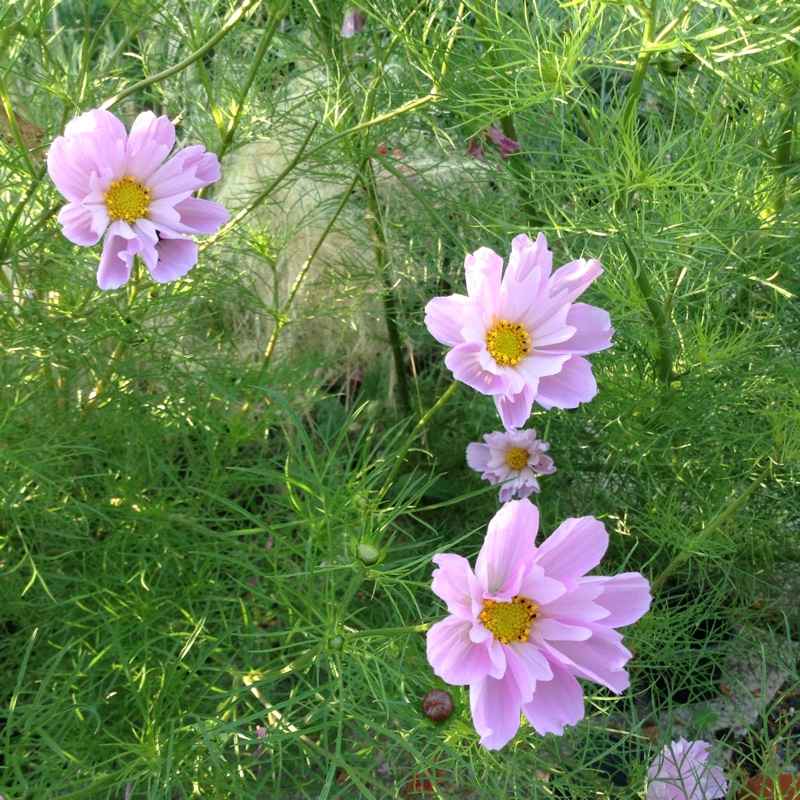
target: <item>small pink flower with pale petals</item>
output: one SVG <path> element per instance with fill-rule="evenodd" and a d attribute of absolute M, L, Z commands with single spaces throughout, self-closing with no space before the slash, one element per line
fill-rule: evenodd
<path fill-rule="evenodd" d="M 634 623 L 648 610 L 651 599 L 648 582 L 639 572 L 624 573 L 611 577 L 585 575 L 601 561 L 609 541 L 603 523 L 591 517 L 569 518 L 537 548 L 535 542 L 539 520 L 538 509 L 528 499 L 508 502 L 493 516 L 473 571 L 465 557 L 450 553 L 434 555 L 433 592 L 446 602 L 449 616 L 430 627 L 427 636 L 427 657 L 436 675 L 451 685 L 468 685 L 473 723 L 485 748 L 500 749 L 512 739 L 519 728 L 521 712 L 539 734 L 562 734 L 565 725 L 575 725 L 584 715 L 583 691 L 576 676 L 601 684 L 619 695 L 630 683 L 624 667 L 631 657 L 616 629 Z"/>
<path fill-rule="evenodd" d="M 530 416 L 534 400 L 545 408 L 573 408 L 593 398 L 598 391 L 589 361 L 584 356 L 610 347 L 613 331 L 607 311 L 575 301 L 603 271 L 600 261 L 579 259 L 552 271 L 553 257 L 543 233 L 533 242 L 525 233 L 514 238 L 507 266 L 503 272 L 503 259 L 486 246 L 465 257 L 467 295 L 456 294 L 432 299 L 425 308 L 425 323 L 430 333 L 441 343 L 451 347 L 444 360 L 455 378 L 483 394 L 492 396 L 505 428 L 521 428 Z"/>
<path fill-rule="evenodd" d="M 340 35 L 344 38 L 350 38 L 361 32 L 365 26 L 366 22 L 366 17 L 364 13 L 357 9 L 351 8 L 346 11 L 341 28 Z"/>
<path fill-rule="evenodd" d="M 647 775 L 648 779 L 647 800 L 714 800 L 726 797 L 728 785 L 722 768 L 708 764 L 710 744 L 704 741 L 688 741 L 682 738 L 664 747 L 649 767 Z"/>
<path fill-rule="evenodd" d="M 520 147 L 519 142 L 505 135 L 500 127 L 496 125 L 491 125 L 487 131 L 487 135 L 492 142 L 499 148 L 501 156 L 504 159 L 520 151 Z"/>
<path fill-rule="evenodd" d="M 176 141 L 175 125 L 165 116 L 156 117 L 150 110 L 139 114 L 128 132 L 116 115 L 102 109 L 93 109 L 68 122 L 63 136 L 56 137 L 49 149 L 47 163 L 49 175 L 67 202 L 58 215 L 65 237 L 77 245 L 93 246 L 105 235 L 97 277 L 99 289 L 114 289 L 123 286 L 129 279 L 135 255 L 140 256 L 155 282 L 164 283 L 182 277 L 195 265 L 199 252 L 193 235 L 214 233 L 230 218 L 226 209 L 213 201 L 192 197 L 195 191 L 220 179 L 218 158 L 199 144 L 182 148 L 166 161 Z"/>
<path fill-rule="evenodd" d="M 482 478 L 492 484 L 503 484 L 499 494 L 500 502 L 505 502 L 514 498 L 523 499 L 541 490 L 536 477 L 552 474 L 556 471 L 552 458 L 544 454 L 549 450 L 549 444 L 537 439 L 535 430 L 514 430 L 485 434 L 483 438 L 485 443 L 475 442 L 469 444 L 467 448 L 467 463 L 473 469 L 482 473 Z"/>

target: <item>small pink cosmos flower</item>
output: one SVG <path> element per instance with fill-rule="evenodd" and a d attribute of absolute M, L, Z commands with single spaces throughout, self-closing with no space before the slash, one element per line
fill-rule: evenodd
<path fill-rule="evenodd" d="M 184 276 L 197 262 L 198 248 L 191 236 L 216 232 L 230 217 L 221 204 L 191 196 L 195 191 L 218 180 L 221 174 L 217 157 L 199 144 L 183 148 L 165 161 L 175 143 L 175 127 L 166 116 L 156 117 L 150 110 L 139 114 L 128 133 L 116 115 L 102 109 L 93 109 L 73 119 L 51 145 L 47 161 L 49 175 L 67 202 L 58 215 L 66 239 L 82 246 L 93 246 L 105 235 L 97 277 L 100 289 L 114 289 L 122 286 L 129 280 L 134 257 L 138 255 L 144 262 L 154 280 L 162 284 Z"/>
<path fill-rule="evenodd" d="M 544 454 L 549 450 L 549 444 L 537 439 L 535 429 L 517 431 L 515 430 L 485 434 L 483 438 L 485 443 L 475 442 L 469 444 L 467 448 L 467 463 L 473 469 L 482 473 L 482 478 L 492 484 L 503 484 L 499 494 L 500 502 L 505 502 L 515 497 L 522 499 L 541 491 L 536 477 L 555 473 L 555 468 L 552 458 Z"/>
<path fill-rule="evenodd" d="M 648 768 L 648 781 L 647 800 L 714 800 L 725 797 L 728 786 L 722 768 L 708 764 L 710 744 L 703 741 L 688 741 L 682 738 L 664 747 Z"/>
<path fill-rule="evenodd" d="M 456 379 L 493 398 L 505 428 L 522 427 L 530 416 L 534 400 L 545 408 L 574 408 L 594 397 L 598 389 L 589 363 L 584 356 L 610 347 L 613 331 L 607 311 L 574 301 L 603 271 L 600 261 L 577 259 L 552 272 L 552 254 L 542 233 L 534 243 L 525 233 L 514 238 L 508 264 L 503 275 L 503 258 L 484 246 L 465 258 L 467 296 L 457 294 L 432 299 L 426 306 L 425 324 L 435 339 L 451 348 L 444 360 Z"/>
<path fill-rule="evenodd" d="M 354 8 L 349 8 L 345 13 L 340 33 L 343 38 L 350 38 L 361 32 L 365 26 L 366 22 L 366 17 L 364 13 L 359 10 Z"/>
<path fill-rule="evenodd" d="M 472 719 L 483 747 L 499 750 L 516 735 L 522 712 L 538 733 L 563 734 L 563 726 L 575 724 L 584 716 L 583 692 L 575 677 L 587 678 L 621 694 L 630 683 L 624 667 L 631 657 L 616 628 L 634 623 L 648 610 L 651 600 L 648 581 L 635 571 L 610 577 L 585 577 L 600 562 L 609 542 L 603 523 L 591 517 L 569 518 L 537 548 L 534 543 L 539 521 L 538 509 L 527 499 L 506 503 L 491 520 L 473 572 L 466 558 L 450 553 L 435 555 L 432 589 L 446 604 L 450 615 L 433 625 L 427 633 L 427 657 L 436 675 L 452 685 L 469 685 Z"/>
<path fill-rule="evenodd" d="M 496 125 L 493 125 L 488 128 L 486 134 L 491 141 L 499 148 L 502 159 L 508 158 L 511 155 L 520 151 L 520 147 L 519 142 L 505 135 L 500 127 Z"/>
<path fill-rule="evenodd" d="M 467 147 L 467 154 L 480 161 L 485 161 L 485 156 L 483 146 L 479 138 L 475 137 L 468 140 Z"/>

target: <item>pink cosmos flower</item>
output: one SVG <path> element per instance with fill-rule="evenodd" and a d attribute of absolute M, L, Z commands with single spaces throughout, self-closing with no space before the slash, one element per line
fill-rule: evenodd
<path fill-rule="evenodd" d="M 487 137 L 499 148 L 502 159 L 508 158 L 511 155 L 520 151 L 520 147 L 519 142 L 505 135 L 500 127 L 496 125 L 491 125 L 486 132 Z"/>
<path fill-rule="evenodd" d="M 366 15 L 358 9 L 352 8 L 346 11 L 343 21 L 340 33 L 343 38 L 350 38 L 362 31 L 366 23 Z"/>
<path fill-rule="evenodd" d="M 646 800 L 712 800 L 725 797 L 728 786 L 722 768 L 708 764 L 710 744 L 703 741 L 688 741 L 682 738 L 664 747 L 649 767 L 647 775 L 649 781 Z"/>
<path fill-rule="evenodd" d="M 432 299 L 426 306 L 425 323 L 430 333 L 440 342 L 451 347 L 444 361 L 456 379 L 493 398 L 505 428 L 522 427 L 529 418 L 534 400 L 545 408 L 573 408 L 594 398 L 598 388 L 585 355 L 609 348 L 613 331 L 607 311 L 574 300 L 604 271 L 598 260 L 575 260 L 552 272 L 552 254 L 542 233 L 534 243 L 525 233 L 513 238 L 511 254 L 504 275 L 502 258 L 486 246 L 465 257 L 467 296 L 457 294 Z"/>
<path fill-rule="evenodd" d="M 469 685 L 472 720 L 485 748 L 500 749 L 517 734 L 521 711 L 538 733 L 563 733 L 563 726 L 577 723 L 584 715 L 583 692 L 575 677 L 588 678 L 620 694 L 630 683 L 624 667 L 631 657 L 615 628 L 634 623 L 650 608 L 649 582 L 637 572 L 624 573 L 611 577 L 586 577 L 586 573 L 597 565 L 607 549 L 608 539 L 603 523 L 591 517 L 569 518 L 537 548 L 534 544 L 539 520 L 538 509 L 528 499 L 506 503 L 492 519 L 473 572 L 466 558 L 450 553 L 435 555 L 432 589 L 446 604 L 450 615 L 433 625 L 427 633 L 427 657 L 435 673 L 450 685 Z"/>
<path fill-rule="evenodd" d="M 505 502 L 515 497 L 522 499 L 541 491 L 536 477 L 555 473 L 555 467 L 552 459 L 545 454 L 549 448 L 549 444 L 537 439 L 535 430 L 497 432 L 483 435 L 484 443 L 474 442 L 467 446 L 467 463 L 473 469 L 482 473 L 482 478 L 493 484 L 503 483 L 499 496 L 500 502 Z"/>
<path fill-rule="evenodd" d="M 49 175 L 67 202 L 58 215 L 66 239 L 83 246 L 94 245 L 105 235 L 97 277 L 98 286 L 103 290 L 122 287 L 130 277 L 134 256 L 141 257 L 155 282 L 169 282 L 185 275 L 197 261 L 198 248 L 191 235 L 214 233 L 229 219 L 228 211 L 220 204 L 191 196 L 195 191 L 218 180 L 221 174 L 217 157 L 199 144 L 183 148 L 165 161 L 175 143 L 175 127 L 166 116 L 156 117 L 150 110 L 139 114 L 128 133 L 120 120 L 107 110 L 95 109 L 76 117 L 66 127 L 64 135 L 56 138 L 50 147 L 47 161 Z"/>

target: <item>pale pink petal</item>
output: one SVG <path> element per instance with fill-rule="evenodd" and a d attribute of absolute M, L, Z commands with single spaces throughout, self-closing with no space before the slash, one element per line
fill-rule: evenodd
<path fill-rule="evenodd" d="M 602 581 L 607 579 L 582 578 L 578 580 L 577 585 L 550 602 L 542 604 L 540 611 L 543 616 L 579 623 L 596 622 L 602 620 L 602 624 L 614 627 L 608 622 L 609 611 L 598 603 L 597 599 L 602 591 L 602 584 L 588 583 L 588 581 L 598 580 Z"/>
<path fill-rule="evenodd" d="M 104 109 L 97 108 L 86 112 L 72 119 L 65 128 L 65 137 L 70 138 L 84 136 L 88 134 L 95 136 L 101 136 L 108 139 L 126 139 L 127 135 L 124 125 L 114 114 Z"/>
<path fill-rule="evenodd" d="M 107 290 L 119 288 L 127 283 L 130 277 L 133 260 L 135 253 L 128 249 L 129 242 L 136 242 L 136 240 L 127 240 L 121 237 L 112 235 L 109 232 L 105 239 L 97 274 L 97 285 L 102 290 Z"/>
<path fill-rule="evenodd" d="M 488 677 L 470 684 L 470 702 L 473 724 L 481 737 L 480 742 L 486 748 L 492 750 L 500 749 L 512 739 L 518 730 L 520 722 L 521 698 L 516 682 L 509 671 L 502 679 L 498 680 Z"/>
<path fill-rule="evenodd" d="M 565 594 L 567 587 L 560 581 L 546 575 L 543 568 L 534 562 L 528 568 L 522 580 L 519 590 L 520 594 L 533 600 L 542 607 L 552 603 Z"/>
<path fill-rule="evenodd" d="M 548 376 L 539 380 L 536 402 L 544 408 L 549 409 L 554 407 L 565 409 L 575 408 L 582 403 L 589 402 L 597 393 L 597 385 L 593 375 L 590 363 L 584 358 L 579 356 L 573 356 L 564 365 L 558 375 Z"/>
<path fill-rule="evenodd" d="M 198 252 L 197 244 L 191 240 L 183 239 L 162 239 L 157 246 L 158 260 L 155 269 L 150 270 L 152 279 L 159 283 L 166 283 L 177 279 L 185 275 L 196 264 Z"/>
<path fill-rule="evenodd" d="M 469 636 L 471 622 L 453 616 L 449 616 L 435 624 L 427 631 L 427 658 L 435 674 L 448 683 L 454 685 L 466 685 L 482 679 L 487 676 L 492 668 L 488 647 L 484 644 L 474 644 Z"/>
<path fill-rule="evenodd" d="M 435 555 L 432 560 L 439 567 L 433 571 L 432 580 L 432 591 L 447 604 L 448 611 L 452 614 L 465 619 L 473 619 L 472 607 L 473 597 L 477 600 L 480 596 L 480 589 L 467 559 L 455 554 L 446 553 Z"/>
<path fill-rule="evenodd" d="M 565 583 L 575 580 L 598 565 L 608 546 L 608 535 L 602 522 L 590 516 L 576 518 L 568 518 L 538 547 L 535 563 L 544 569 L 547 575 Z"/>
<path fill-rule="evenodd" d="M 155 200 L 190 194 L 196 190 L 219 179 L 220 171 L 217 157 L 212 153 L 207 153 L 202 145 L 195 145 L 181 149 L 151 176 L 148 182 Z"/>
<path fill-rule="evenodd" d="M 460 344 L 449 351 L 445 358 L 445 363 L 455 378 L 483 394 L 493 395 L 504 392 L 507 382 L 503 377 L 491 373 L 483 369 L 480 364 L 480 353 L 482 348 L 480 344 L 468 342 Z"/>
<path fill-rule="evenodd" d="M 530 417 L 534 398 L 537 391 L 537 385 L 527 384 L 521 393 L 514 395 L 507 395 L 495 396 L 495 404 L 503 425 L 508 429 L 522 427 Z"/>
<path fill-rule="evenodd" d="M 546 640 L 564 642 L 562 641 L 579 642 L 586 641 L 593 634 L 589 628 L 566 624 L 558 620 L 551 618 L 541 618 L 536 621 L 535 628 L 536 633 Z"/>
<path fill-rule="evenodd" d="M 575 333 L 566 341 L 542 346 L 544 350 L 551 353 L 567 353 L 577 355 L 585 355 L 604 350 L 610 347 L 612 343 L 613 330 L 608 312 L 597 307 L 581 303 L 575 303 L 570 307 L 566 322 L 575 329 Z"/>
<path fill-rule="evenodd" d="M 547 247 L 547 243 L 543 234 L 539 234 L 535 244 L 525 233 L 513 238 L 511 253 L 501 286 L 501 303 L 504 317 L 515 322 L 523 321 L 529 309 L 547 299 L 547 282 L 552 264 L 552 254 Z"/>
<path fill-rule="evenodd" d="M 650 584 L 639 572 L 628 572 L 609 577 L 591 577 L 583 578 L 578 582 L 582 586 L 600 590 L 594 601 L 610 613 L 602 619 L 602 624 L 614 628 L 632 624 L 642 617 L 649 609 L 651 601 Z"/>
<path fill-rule="evenodd" d="M 604 272 L 601 263 L 595 259 L 579 259 L 561 267 L 553 273 L 550 285 L 550 296 L 558 298 L 559 302 L 566 303 L 571 303 L 590 286 L 593 281 Z"/>
<path fill-rule="evenodd" d="M 584 717 L 584 702 L 583 691 L 577 680 L 563 667 L 551 662 L 552 680 L 538 682 L 532 700 L 523 706 L 522 711 L 529 722 L 540 735 L 550 734 L 563 735 L 564 726 L 577 724 Z"/>
<path fill-rule="evenodd" d="M 467 465 L 474 470 L 481 472 L 486 469 L 491 452 L 489 446 L 481 443 L 473 442 L 468 445 L 466 452 Z"/>
<path fill-rule="evenodd" d="M 562 371 L 564 365 L 570 358 L 570 354 L 559 354 L 542 351 L 535 351 L 514 367 L 516 371 L 528 384 L 537 382 L 540 378 L 557 375 Z"/>
<path fill-rule="evenodd" d="M 533 561 L 535 537 L 538 529 L 539 517 L 538 509 L 528 499 L 506 503 L 494 516 L 489 524 L 487 534 L 477 559 L 475 573 L 485 591 L 495 595 L 516 594 L 519 588 L 519 582 Z"/>
<path fill-rule="evenodd" d="M 431 335 L 441 343 L 450 346 L 455 346 L 464 340 L 461 333 L 461 329 L 471 308 L 471 302 L 468 297 L 458 294 L 434 298 L 425 306 L 425 324 Z"/>
<path fill-rule="evenodd" d="M 175 143 L 175 129 L 173 123 L 165 116 L 157 117 L 151 110 L 139 114 L 132 125 L 127 143 L 127 173 L 140 180 L 147 180 L 162 163 L 172 149 Z"/>
<path fill-rule="evenodd" d="M 87 206 L 76 203 L 68 203 L 59 211 L 58 220 L 61 225 L 64 236 L 70 241 L 78 245 L 89 246 L 96 244 L 100 239 L 109 223 L 109 219 L 104 206 L 98 205 Z"/>
<path fill-rule="evenodd" d="M 175 210 L 180 216 L 179 232 L 186 233 L 213 234 L 229 220 L 230 216 L 227 210 L 220 204 L 213 201 L 193 197 L 189 197 L 176 205 Z"/>
<path fill-rule="evenodd" d="M 496 306 L 499 297 L 503 259 L 488 247 L 482 247 L 465 257 L 465 271 L 467 291 L 470 299 L 493 311 Z"/>
<path fill-rule="evenodd" d="M 593 635 L 586 641 L 548 641 L 544 646 L 550 656 L 560 661 L 576 674 L 603 685 L 618 694 L 625 690 L 629 684 L 628 674 L 623 668 L 631 657 L 631 653 L 622 644 L 622 636 L 614 629 L 602 627 L 602 623 L 587 625 Z"/>

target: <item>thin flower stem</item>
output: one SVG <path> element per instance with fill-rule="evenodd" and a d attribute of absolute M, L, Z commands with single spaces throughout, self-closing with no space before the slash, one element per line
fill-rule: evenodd
<path fill-rule="evenodd" d="M 622 120 L 624 130 L 632 135 L 635 133 L 633 124 L 636 117 L 636 113 L 643 86 L 644 80 L 652 53 L 651 47 L 654 37 L 657 0 L 651 0 L 650 8 L 645 13 L 645 19 L 640 49 L 636 61 L 632 78 L 625 95 L 625 104 L 623 109 Z"/>
<path fill-rule="evenodd" d="M 398 453 L 395 457 L 395 462 L 379 494 L 379 499 L 385 497 L 401 468 L 407 454 L 418 435 L 425 429 L 435 414 L 446 404 L 456 391 L 459 382 L 454 380 L 437 400 L 417 422 Z"/>
<path fill-rule="evenodd" d="M 786 189 L 787 177 L 792 165 L 792 154 L 797 118 L 795 95 L 797 91 L 792 74 L 785 79 L 783 108 L 784 112 L 778 137 L 778 143 L 776 148 L 774 161 L 775 177 L 775 184 L 771 209 L 776 218 L 782 212 L 786 202 Z M 793 43 L 790 47 L 789 64 L 796 63 L 795 69 L 800 73 L 800 47 Z"/>
<path fill-rule="evenodd" d="M 245 0 L 228 18 L 216 34 L 209 39 L 199 48 L 186 58 L 174 65 L 132 85 L 104 101 L 100 108 L 108 110 L 130 95 L 172 76 L 182 71 L 194 63 L 218 44 L 241 20 L 248 11 L 258 4 L 262 0 Z"/>
<path fill-rule="evenodd" d="M 280 8 L 274 11 L 270 16 L 269 22 L 262 36 L 255 54 L 250 70 L 236 102 L 234 116 L 223 138 L 218 155 L 220 161 L 233 142 L 233 138 L 237 129 L 245 102 L 269 46 L 281 21 L 287 12 L 289 4 L 285 4 Z"/>
<path fill-rule="evenodd" d="M 399 398 L 402 411 L 407 415 L 411 410 L 410 394 L 398 325 L 398 309 L 390 269 L 381 204 L 378 196 L 374 172 L 371 161 L 367 159 L 363 169 L 362 182 L 366 190 L 369 221 L 373 240 L 375 259 L 383 286 L 381 294 L 388 337 L 393 356 Z"/>
<path fill-rule="evenodd" d="M 651 584 L 653 594 L 657 593 L 663 586 L 667 579 L 683 564 L 691 558 L 695 549 L 706 539 L 739 511 L 755 491 L 760 488 L 771 467 L 771 462 L 770 461 L 744 491 L 732 500 L 695 536 L 687 543 L 685 548 L 675 556 L 657 578 Z"/>
<path fill-rule="evenodd" d="M 432 623 L 423 623 L 415 625 L 392 627 L 376 628 L 348 633 L 348 638 L 365 638 L 375 636 L 391 636 L 403 634 L 424 633 L 430 628 Z"/>
<path fill-rule="evenodd" d="M 669 322 L 664 309 L 655 299 L 646 269 L 639 262 L 623 233 L 621 240 L 628 257 L 634 278 L 650 313 L 656 330 L 658 343 L 658 355 L 656 363 L 656 373 L 659 380 L 668 385 L 673 380 L 673 356 Z"/>

